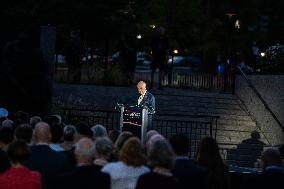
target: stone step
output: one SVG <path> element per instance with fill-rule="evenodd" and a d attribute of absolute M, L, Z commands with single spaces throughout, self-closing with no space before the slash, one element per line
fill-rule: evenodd
<path fill-rule="evenodd" d="M 156 95 L 161 96 L 159 95 L 169 96 L 173 96 L 178 97 L 176 96 L 185 97 L 190 97 L 207 98 L 220 98 L 233 99 L 238 100 L 238 99 L 235 95 L 229 94 L 220 93 L 216 92 L 209 92 L 197 91 L 189 89 L 168 88 L 163 88 L 163 90 L 148 90 L 151 92 Z"/>
<path fill-rule="evenodd" d="M 243 111 L 239 104 L 229 104 L 219 103 L 221 104 L 204 102 L 193 101 L 185 102 L 177 101 L 173 99 L 167 100 L 168 101 L 163 101 L 159 99 L 157 99 L 156 102 L 156 106 L 160 108 L 166 106 L 174 108 L 177 107 L 177 108 L 182 107 L 195 107 L 212 108 L 219 109 L 232 110 L 236 110 Z"/>
<path fill-rule="evenodd" d="M 219 120 L 218 118 L 218 125 L 230 125 L 238 127 L 241 126 L 239 127 L 248 126 L 256 126 L 256 123 L 254 121 L 248 120 L 237 120 L 223 119 L 222 116 Z"/>
<path fill-rule="evenodd" d="M 203 112 L 193 113 L 185 111 L 181 111 L 179 112 L 171 110 L 160 110 L 162 111 L 157 110 L 157 113 L 160 114 L 183 114 L 204 116 L 209 116 L 207 115 L 214 116 L 220 116 L 220 119 L 226 120 L 230 120 L 247 121 L 252 121 L 252 119 L 247 115 L 232 115 L 228 114 L 228 115 L 220 113 L 215 113 Z"/>
<path fill-rule="evenodd" d="M 230 131 L 230 132 L 223 131 L 221 132 L 217 132 L 217 136 L 216 139 L 218 142 L 219 143 L 236 144 L 240 144 L 242 141 L 250 138 L 250 132 L 236 132 Z M 265 142 L 263 143 L 267 144 L 267 142 L 263 135 L 262 137 L 261 135 L 260 141 Z"/>
<path fill-rule="evenodd" d="M 251 132 L 257 129 L 257 127 L 252 125 L 237 126 L 233 125 L 219 124 L 218 125 L 218 131 L 224 131 L 222 130 L 231 131 L 247 132 Z"/>
<path fill-rule="evenodd" d="M 172 111 L 177 113 L 178 114 L 182 114 L 180 113 L 187 114 L 194 114 L 202 112 L 210 115 L 214 114 L 217 115 L 225 115 L 223 114 L 230 115 L 247 116 L 247 113 L 242 110 L 238 110 L 224 109 L 206 107 L 194 106 L 186 106 L 188 107 L 182 106 L 170 106 L 166 105 L 160 106 L 158 105 L 156 106 L 157 112 L 168 111 Z"/>
<path fill-rule="evenodd" d="M 160 95 L 155 95 L 155 98 L 160 101 L 164 101 L 173 100 L 177 101 L 178 100 L 186 103 L 187 102 L 198 102 L 209 103 L 224 104 L 228 104 L 239 105 L 240 103 L 237 99 L 225 98 L 215 98 L 213 97 L 209 98 L 205 97 L 191 96 L 181 96 L 177 95 L 167 96 L 163 95 L 159 96 Z"/>

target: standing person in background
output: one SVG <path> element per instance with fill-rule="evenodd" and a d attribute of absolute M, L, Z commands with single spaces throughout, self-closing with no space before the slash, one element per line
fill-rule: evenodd
<path fill-rule="evenodd" d="M 168 41 L 165 34 L 165 28 L 159 26 L 158 33 L 156 36 L 154 36 L 151 42 L 151 48 L 153 60 L 151 66 L 152 73 L 151 74 L 151 88 L 152 88 L 154 80 L 154 74 L 157 68 L 158 70 L 159 68 L 159 82 L 158 80 L 159 89 L 162 89 L 162 80 L 164 76 L 165 72 L 167 56 L 168 52 Z"/>
<path fill-rule="evenodd" d="M 68 44 L 65 50 L 65 58 L 68 68 L 68 79 L 73 83 L 77 83 L 81 81 L 81 61 L 82 47 L 82 43 L 79 31 L 72 31 L 70 35 L 70 40 L 69 38 Z"/>
<path fill-rule="evenodd" d="M 134 37 L 130 34 L 124 34 L 124 35 L 120 41 L 119 46 L 119 54 L 120 60 L 124 66 L 124 67 L 127 72 L 127 84 L 132 85 L 136 63 L 137 58 L 136 55 L 136 45 L 134 41 Z"/>

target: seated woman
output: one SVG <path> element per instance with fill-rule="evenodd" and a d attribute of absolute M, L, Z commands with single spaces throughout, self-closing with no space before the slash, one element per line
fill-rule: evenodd
<path fill-rule="evenodd" d="M 98 169 L 99 170 L 101 170 L 102 167 L 107 164 L 110 159 L 111 156 L 113 151 L 113 144 L 111 140 L 107 137 L 97 137 L 95 143 L 95 160 L 93 161 L 94 167 Z"/>
<path fill-rule="evenodd" d="M 210 189 L 216 189 L 214 188 L 223 189 L 229 189 L 230 187 L 229 173 L 229 169 L 222 159 L 217 142 L 216 141 L 216 140 L 211 137 L 208 136 L 203 138 L 200 142 L 197 150 L 196 159 L 199 165 L 200 165 L 208 169 L 207 188 Z"/>
<path fill-rule="evenodd" d="M 1 189 L 11 189 L 15 188 L 28 189 L 41 189 L 41 176 L 39 172 L 31 171 L 27 168 L 25 167 L 25 163 L 29 157 L 31 152 L 28 146 L 25 142 L 21 141 L 15 141 L 9 145 L 7 152 L 9 158 L 11 162 L 11 168 L 6 171 L 2 174 L 0 176 L 0 183 Z"/>
<path fill-rule="evenodd" d="M 145 162 L 145 158 L 143 154 L 143 148 L 141 143 L 138 138 L 134 137 L 132 137 L 126 141 L 122 147 L 121 151 L 119 153 L 119 161 L 114 163 L 110 163 L 106 165 L 102 168 L 102 172 L 109 173 L 111 177 L 111 188 L 114 189 L 134 189 L 136 185 L 138 179 L 140 175 L 144 174 L 150 171 L 147 167 L 143 165 Z"/>
<path fill-rule="evenodd" d="M 175 160 L 174 157 L 174 153 L 171 146 L 170 145 L 167 141 L 167 140 L 162 137 L 155 137 L 154 139 L 150 138 L 150 145 L 148 151 L 148 164 L 153 168 L 152 172 L 145 174 L 141 176 L 140 177 L 137 184 L 136 189 L 154 189 L 158 188 L 169 189 L 175 189 L 180 188 L 179 184 L 178 183 L 171 172 L 171 169 L 173 169 Z"/>

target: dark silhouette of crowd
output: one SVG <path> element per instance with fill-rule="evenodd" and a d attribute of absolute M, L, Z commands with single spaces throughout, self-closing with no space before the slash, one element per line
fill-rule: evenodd
<path fill-rule="evenodd" d="M 218 145 L 214 138 L 208 136 L 201 139 L 195 157 L 190 154 L 189 138 L 182 134 L 176 134 L 167 139 L 155 130 L 148 131 L 143 142 L 130 132 L 117 130 L 107 131 L 103 125 L 90 126 L 82 122 L 72 125 L 65 124 L 62 120 L 60 115 L 52 115 L 44 117 L 32 116 L 24 112 L 17 112 L 10 117 L 7 111 L 0 109 L 0 189 L 20 188 L 25 189 L 38 189 L 42 188 L 53 189 L 72 188 L 113 189 L 171 189 L 199 188 L 204 189 L 227 189 L 234 188 L 231 181 L 229 168 L 223 160 L 220 154 Z M 261 157 L 263 169 L 260 173 L 243 179 L 240 185 L 243 188 L 266 188 L 278 184 L 283 185 L 284 177 L 281 154 L 278 149 L 270 148 L 264 151 Z"/>

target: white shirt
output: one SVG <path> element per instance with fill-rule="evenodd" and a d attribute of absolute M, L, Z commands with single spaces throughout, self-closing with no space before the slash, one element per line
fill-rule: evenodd
<path fill-rule="evenodd" d="M 137 104 L 139 105 L 143 99 L 147 91 L 146 89 L 145 92 L 143 94 L 139 96 Z"/>
<path fill-rule="evenodd" d="M 140 176 L 146 173 L 150 172 L 150 169 L 145 166 L 134 167 L 126 165 L 125 163 L 121 162 L 117 162 L 113 163 L 109 163 L 103 167 L 101 171 L 109 174 L 111 178 L 111 189 L 135 189 L 139 176 Z"/>

